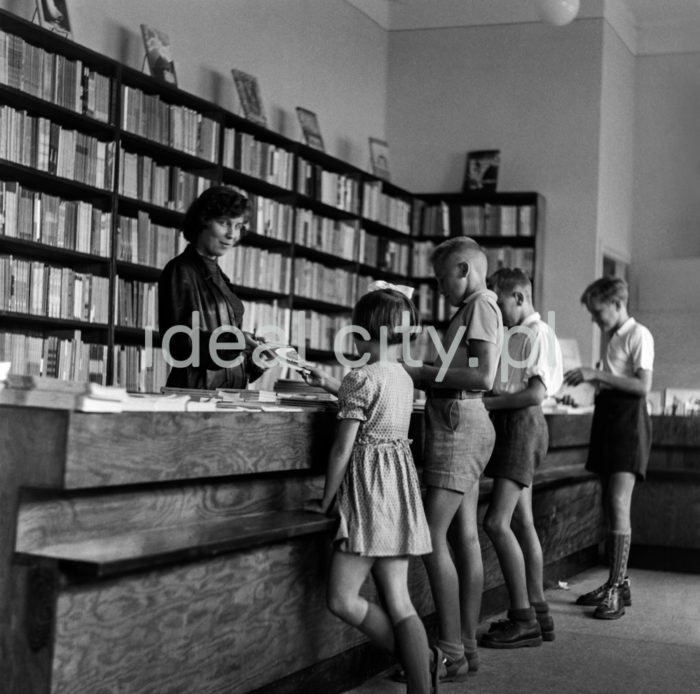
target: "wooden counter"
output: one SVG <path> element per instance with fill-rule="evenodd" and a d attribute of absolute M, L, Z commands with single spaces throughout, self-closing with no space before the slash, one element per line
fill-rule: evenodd
<path fill-rule="evenodd" d="M 171 692 L 332 692 L 336 683 L 387 665 L 358 632 L 333 617 L 325 608 L 326 572 L 334 521 L 300 510 L 305 499 L 321 495 L 325 465 L 335 426 L 333 413 L 178 413 L 88 414 L 58 410 L 0 407 L 0 442 L 3 452 L 0 492 L 0 679 L 7 694 L 125 692 L 129 694 Z M 561 572 L 567 561 L 591 555 L 600 540 L 602 520 L 597 480 L 583 470 L 591 416 L 549 416 L 551 448 L 534 485 L 534 510 L 548 567 Z M 434 610 L 421 561 L 411 564 L 411 591 L 420 614 L 429 616 Z M 493 549 L 482 534 L 487 595 L 503 594 L 503 581 Z M 415 413 L 411 433 L 417 461 L 422 443 L 422 414 Z M 490 492 L 490 481 L 482 482 L 481 516 Z M 375 594 L 369 581 L 367 595 Z"/>

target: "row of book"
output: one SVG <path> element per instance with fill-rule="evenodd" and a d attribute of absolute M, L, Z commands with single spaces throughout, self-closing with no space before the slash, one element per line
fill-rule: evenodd
<path fill-rule="evenodd" d="M 340 220 L 334 220 L 324 217 L 304 208 L 298 208 L 296 215 L 296 227 L 295 242 L 300 245 L 318 250 L 346 260 L 357 260 L 359 239 L 362 234 L 354 223 Z"/>
<path fill-rule="evenodd" d="M 291 277 L 291 260 L 281 254 L 250 246 L 239 246 L 234 253 L 230 253 L 220 258 L 219 263 L 222 270 L 236 285 L 284 294 L 289 293 Z"/>
<path fill-rule="evenodd" d="M 113 351 L 115 383 L 130 392 L 153 393 L 159 393 L 166 382 L 168 373 L 170 368 L 165 360 L 161 350 L 157 348 L 148 348 L 132 345 L 116 345 Z"/>
<path fill-rule="evenodd" d="M 47 265 L 42 262 L 27 260 L 8 255 L 0 255 L 0 308 L 4 310 L 53 318 L 77 320 L 87 322 L 108 323 L 108 310 L 109 282 L 108 278 L 74 271 L 70 268 Z"/>
<path fill-rule="evenodd" d="M 385 194 L 382 189 L 382 182 L 364 182 L 362 206 L 362 216 L 382 224 L 402 233 L 410 234 L 411 214 L 412 205 L 409 201 Z"/>
<path fill-rule="evenodd" d="M 410 261 L 412 250 L 410 245 L 369 234 L 361 230 L 360 239 L 359 258 L 361 263 L 389 272 L 402 275 L 408 275 Z"/>
<path fill-rule="evenodd" d="M 20 90 L 46 101 L 105 122 L 110 120 L 111 79 L 87 67 L 79 60 L 75 60 L 49 52 L 15 35 L 0 31 L 0 83 Z"/>
<path fill-rule="evenodd" d="M 348 213 L 357 214 L 359 210 L 359 184 L 357 178 L 348 175 L 325 170 L 321 166 L 299 158 L 297 162 L 297 192 Z"/>
<path fill-rule="evenodd" d="M 461 212 L 462 234 L 469 236 L 533 236 L 535 211 L 533 205 L 502 205 L 487 204 L 483 205 L 461 205 Z"/>
<path fill-rule="evenodd" d="M 178 211 L 184 211 L 195 198 L 214 183 L 210 179 L 188 172 L 177 166 L 159 165 L 150 157 L 121 149 L 119 191 L 122 195 L 140 200 L 155 205 Z"/>
<path fill-rule="evenodd" d="M 183 251 L 186 245 L 184 237 L 180 234 L 178 229 L 154 224 L 146 211 L 139 211 L 136 217 L 118 216 L 117 241 L 117 260 L 144 265 L 152 267 L 161 268 L 171 259 Z"/>
<path fill-rule="evenodd" d="M 336 305 L 349 307 L 353 306 L 357 296 L 356 274 L 337 268 L 331 268 L 303 258 L 294 258 L 294 291 L 296 295 L 310 299 L 321 300 Z"/>
<path fill-rule="evenodd" d="M 311 310 L 290 310 L 275 300 L 271 302 L 246 302 L 242 328 L 253 333 L 269 342 L 279 342 L 284 343 L 288 341 L 300 350 L 304 348 L 320 350 L 332 350 L 337 347 L 342 353 L 351 353 L 353 346 L 351 335 L 340 336 L 336 346 L 336 336 L 339 330 L 350 323 L 348 316 L 328 315 Z"/>
<path fill-rule="evenodd" d="M 215 162 L 218 158 L 218 150 L 220 126 L 218 122 L 188 107 L 165 102 L 158 95 L 146 93 L 138 89 L 122 84 L 122 127 L 129 132 L 193 156 Z"/>
<path fill-rule="evenodd" d="M 158 325 L 158 291 L 156 283 L 128 280 L 118 278 L 115 297 L 116 313 L 116 325 L 124 327 L 134 327 L 139 328 L 154 327 Z"/>
<path fill-rule="evenodd" d="M 419 316 L 421 320 L 430 321 L 443 321 L 448 319 L 454 311 L 447 303 L 445 299 L 435 287 L 429 284 L 419 284 L 413 296 L 413 300 L 418 310 Z"/>
<path fill-rule="evenodd" d="M 296 311 L 292 311 L 291 329 L 291 342 L 300 350 L 304 347 L 311 349 L 328 350 L 334 350 L 338 353 L 348 354 L 353 352 L 353 339 L 350 333 L 338 333 L 342 328 L 346 328 L 351 322 L 347 315 L 330 315 L 322 314 L 312 311 Z"/>
<path fill-rule="evenodd" d="M 83 342 L 80 329 L 70 333 L 70 337 L 53 335 L 45 336 L 33 333 L 0 332 L 0 361 L 7 361 L 11 363 L 11 372 L 15 374 L 27 374 L 67 380 L 77 380 L 102 384 L 106 384 L 106 371 L 107 349 L 106 345 Z"/>
<path fill-rule="evenodd" d="M 112 187 L 114 143 L 106 142 L 81 132 L 64 128 L 46 118 L 30 116 L 27 112 L 15 109 L 9 106 L 0 106 L 0 158 L 18 164 L 101 189 L 107 189 Z"/>
<path fill-rule="evenodd" d="M 52 247 L 68 249 L 108 258 L 110 252 L 112 213 L 104 211 L 85 201 L 65 200 L 47 193 L 40 193 L 24 187 L 14 181 L 0 181 L 0 235 L 42 243 Z"/>
<path fill-rule="evenodd" d="M 250 232 L 281 241 L 291 242 L 293 237 L 294 219 L 294 208 L 290 205 L 257 195 L 249 195 L 249 215 L 248 226 Z"/>
<path fill-rule="evenodd" d="M 451 205 L 443 201 L 438 204 L 430 204 L 417 200 L 414 209 L 414 219 L 419 220 L 418 234 L 426 236 L 453 236 L 457 235 L 476 236 L 515 236 L 532 237 L 535 232 L 535 209 L 533 205 L 478 204 L 462 205 Z"/>
<path fill-rule="evenodd" d="M 259 140 L 253 135 L 230 128 L 224 128 L 223 166 L 263 180 L 269 183 L 289 190 L 293 188 L 294 154 L 278 146 Z"/>

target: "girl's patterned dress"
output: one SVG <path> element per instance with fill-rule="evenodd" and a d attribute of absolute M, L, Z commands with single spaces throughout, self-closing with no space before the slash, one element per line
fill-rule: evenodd
<path fill-rule="evenodd" d="M 335 539 L 340 550 L 367 556 L 379 557 L 428 554 L 433 550 L 422 502 L 418 478 L 407 438 L 413 403 L 413 382 L 400 364 L 391 362 L 377 362 L 352 371 L 343 379 L 339 392 L 339 419 L 356 419 L 361 421 L 349 464 L 337 494 L 340 523 Z"/>

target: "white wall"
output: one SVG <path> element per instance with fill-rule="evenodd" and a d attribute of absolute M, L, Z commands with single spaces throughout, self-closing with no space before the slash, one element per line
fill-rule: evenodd
<path fill-rule="evenodd" d="M 541 311 L 555 310 L 557 334 L 578 339 L 584 361 L 591 360 L 592 334 L 589 318 L 578 302 L 582 289 L 596 277 L 601 74 L 602 68 L 603 20 L 590 19 L 557 28 L 537 23 L 390 32 L 387 125 L 396 182 L 415 192 L 454 191 L 461 190 L 466 152 L 471 149 L 496 148 L 501 150 L 500 190 L 536 190 L 547 199 L 544 248 L 539 258 L 545 270 Z"/>
<path fill-rule="evenodd" d="M 598 194 L 598 231 L 601 251 L 629 263 L 631 252 L 634 118 L 634 80 L 635 60 L 629 49 L 608 24 L 605 24 L 601 99 L 601 127 L 599 160 L 600 164 Z M 599 260 L 598 275 L 602 269 L 602 252 Z"/>
<path fill-rule="evenodd" d="M 235 104 L 231 68 L 238 68 L 258 77 L 270 128 L 295 139 L 302 139 L 294 107 L 303 106 L 317 113 L 327 152 L 362 168 L 369 167 L 368 136 L 385 137 L 387 33 L 357 8 L 342 0 L 68 0 L 74 41 L 140 70 L 144 54 L 139 25 L 145 22 L 169 34 L 173 48 L 179 87 L 233 110 Z M 0 0 L 0 7 L 29 19 L 35 7 L 33 0 Z"/>
<path fill-rule="evenodd" d="M 698 278 L 700 274 L 700 53 L 642 56 L 636 59 L 635 163 L 631 275 L 634 291 L 631 303 L 632 312 L 651 329 L 656 341 L 656 364 L 653 389 L 700 386 L 700 310 L 698 302 Z"/>

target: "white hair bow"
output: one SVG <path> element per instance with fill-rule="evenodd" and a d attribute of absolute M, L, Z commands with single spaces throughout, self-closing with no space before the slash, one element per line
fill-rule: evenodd
<path fill-rule="evenodd" d="M 371 282 L 368 288 L 368 292 L 385 289 L 389 289 L 397 291 L 403 294 L 409 299 L 411 299 L 414 291 L 413 287 L 402 285 L 397 285 L 381 280 Z"/>

